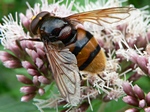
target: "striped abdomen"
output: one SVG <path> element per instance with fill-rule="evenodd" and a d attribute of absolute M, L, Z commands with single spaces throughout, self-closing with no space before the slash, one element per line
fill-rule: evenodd
<path fill-rule="evenodd" d="M 77 40 L 73 43 L 71 45 L 67 46 L 70 50 L 76 57 L 77 59 L 77 63 L 80 71 L 81 70 L 87 71 L 89 72 L 96 73 L 102 71 L 104 69 L 106 61 L 104 52 L 101 49 L 98 43 L 91 33 L 89 33 L 89 32 L 82 29 L 77 29 Z"/>

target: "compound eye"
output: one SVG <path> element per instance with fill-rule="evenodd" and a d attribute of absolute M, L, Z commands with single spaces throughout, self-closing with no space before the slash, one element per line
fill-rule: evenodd
<path fill-rule="evenodd" d="M 61 28 L 55 28 L 51 33 L 51 35 L 56 36 L 58 36 L 61 30 Z"/>
<path fill-rule="evenodd" d="M 59 34 L 58 38 L 61 40 L 62 40 L 66 39 L 71 33 L 71 29 L 72 30 L 70 26 L 67 26 L 63 28 Z"/>
<path fill-rule="evenodd" d="M 43 18 L 47 17 L 47 15 L 48 17 L 50 13 L 45 11 L 44 12 L 40 12 L 38 15 L 33 18 L 32 17 L 32 21 L 30 25 L 30 30 L 35 36 L 37 33 L 37 29 L 38 31 L 39 26 L 41 23 Z"/>
<path fill-rule="evenodd" d="M 57 40 L 56 36 L 55 36 L 50 33 L 45 32 L 44 30 L 40 30 L 41 39 L 48 42 L 52 42 L 57 41 Z"/>

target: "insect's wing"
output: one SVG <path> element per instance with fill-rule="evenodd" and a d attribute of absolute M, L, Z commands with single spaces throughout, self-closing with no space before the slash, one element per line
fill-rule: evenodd
<path fill-rule="evenodd" d="M 46 53 L 50 64 L 53 75 L 54 78 L 61 94 L 63 98 L 73 106 L 75 106 L 79 103 L 80 97 L 80 78 L 79 69 L 78 69 L 76 57 L 68 50 L 70 49 L 65 49 L 58 51 L 57 49 L 51 48 L 51 45 L 45 44 L 46 49 Z"/>
<path fill-rule="evenodd" d="M 117 22 L 121 20 L 125 19 L 130 16 L 130 11 L 134 10 L 134 8 L 132 7 L 115 7 L 111 8 L 97 10 L 89 11 L 81 13 L 74 14 L 67 17 L 67 19 L 70 19 L 68 20 L 77 22 L 84 23 L 85 21 L 95 23 L 95 24 L 102 25 L 102 23 L 109 23 L 109 24 Z"/>

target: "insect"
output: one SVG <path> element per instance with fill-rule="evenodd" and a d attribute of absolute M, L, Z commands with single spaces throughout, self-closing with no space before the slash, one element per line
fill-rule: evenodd
<path fill-rule="evenodd" d="M 80 28 L 76 28 L 77 23 L 84 23 L 85 21 L 95 23 L 93 24 L 101 25 L 102 22 L 109 23 L 109 24 L 117 22 L 122 20 L 126 18 L 130 15 L 130 11 L 134 9 L 130 7 L 115 7 L 113 8 L 103 9 L 91 11 L 80 13 L 74 14 L 67 17 L 57 17 L 46 11 L 41 12 L 35 16 L 32 21 L 30 27 L 31 32 L 35 35 L 39 35 L 41 41 L 44 43 L 45 47 L 45 51 L 55 80 L 61 94 L 63 98 L 73 106 L 76 106 L 80 101 L 80 75 L 79 71 L 86 71 L 90 73 L 98 73 L 104 70 L 106 62 L 106 58 L 104 53 L 103 51 L 96 40 L 91 33 Z"/>

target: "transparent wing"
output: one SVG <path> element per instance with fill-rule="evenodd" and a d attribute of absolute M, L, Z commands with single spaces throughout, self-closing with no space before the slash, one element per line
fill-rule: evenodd
<path fill-rule="evenodd" d="M 72 105 L 75 106 L 79 103 L 80 95 L 80 77 L 79 70 L 77 64 L 76 58 L 69 50 L 69 49 L 58 50 L 51 47 L 53 46 L 46 44 L 47 56 L 51 67 L 54 78 L 61 94 L 64 99 Z"/>
<path fill-rule="evenodd" d="M 69 18 L 69 20 L 82 23 L 86 21 L 89 22 L 95 23 L 96 24 L 101 25 L 102 22 L 112 24 L 110 23 L 114 23 L 122 20 L 125 19 L 130 16 L 130 11 L 134 10 L 136 8 L 130 7 L 114 7 L 112 8 L 103 9 L 97 10 L 89 11 L 81 13 L 74 14 L 67 17 L 68 20 Z"/>

